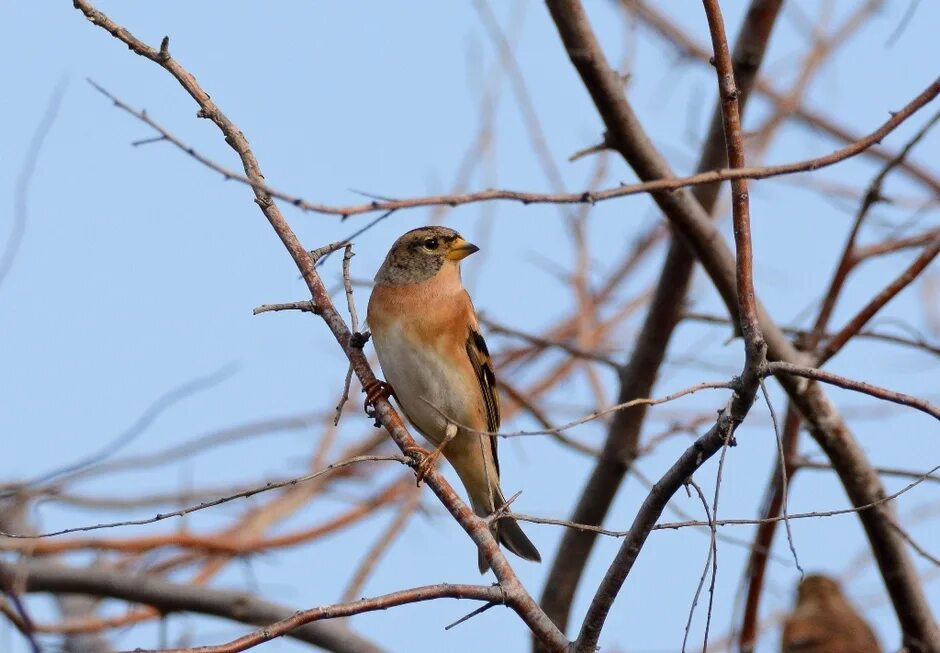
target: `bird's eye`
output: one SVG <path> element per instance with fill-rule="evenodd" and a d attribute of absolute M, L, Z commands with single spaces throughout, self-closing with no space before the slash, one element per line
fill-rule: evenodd
<path fill-rule="evenodd" d="M 429 238 L 424 241 L 424 247 L 430 250 L 435 250 L 439 247 L 439 243 L 438 239 L 434 238 Z"/>

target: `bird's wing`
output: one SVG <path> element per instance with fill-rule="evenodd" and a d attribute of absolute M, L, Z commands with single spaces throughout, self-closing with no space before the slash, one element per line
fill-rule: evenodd
<path fill-rule="evenodd" d="M 479 384 L 487 418 L 487 430 L 493 433 L 498 432 L 500 425 L 500 408 L 498 391 L 496 385 L 496 379 L 486 342 L 480 332 L 471 303 L 470 307 L 472 318 L 468 327 L 468 333 L 465 345 L 467 354 Z M 496 467 L 497 475 L 499 472 L 499 466 L 497 454 L 497 437 L 489 437 L 492 448 L 492 453 Z M 470 302 L 469 294 L 466 299 Z"/>

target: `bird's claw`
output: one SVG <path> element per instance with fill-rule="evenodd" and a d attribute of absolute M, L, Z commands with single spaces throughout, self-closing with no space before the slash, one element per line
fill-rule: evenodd
<path fill-rule="evenodd" d="M 413 467 L 415 471 L 417 479 L 417 485 L 419 485 L 427 470 L 422 471 L 425 461 L 429 459 L 432 455 L 432 453 L 417 445 L 413 447 L 408 447 L 403 450 L 404 454 L 414 462 Z"/>
<path fill-rule="evenodd" d="M 370 417 L 374 416 L 374 408 L 375 402 L 382 398 L 387 399 L 392 396 L 395 396 L 394 390 L 391 385 L 378 379 L 374 379 L 364 385 L 362 390 L 366 395 L 363 406 L 365 412 Z"/>
<path fill-rule="evenodd" d="M 427 474 L 436 464 L 437 460 L 441 454 L 441 449 L 438 448 L 431 452 L 423 451 L 424 455 L 423 459 L 415 469 L 416 479 L 416 485 L 420 486 L 424 478 Z"/>

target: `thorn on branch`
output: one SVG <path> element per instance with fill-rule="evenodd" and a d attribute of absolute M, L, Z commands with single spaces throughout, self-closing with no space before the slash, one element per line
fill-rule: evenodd
<path fill-rule="evenodd" d="M 157 136 L 138 140 L 131 142 L 131 147 L 136 147 L 151 144 L 168 140 L 164 135 Z"/>
<path fill-rule="evenodd" d="M 161 43 L 160 47 L 159 54 L 160 61 L 164 63 L 170 59 L 170 55 L 168 50 L 169 46 L 169 36 L 164 36 Z"/>
<path fill-rule="evenodd" d="M 521 495 L 523 491 L 519 491 L 514 494 L 503 504 L 487 517 L 484 520 L 490 528 L 494 528 L 496 522 L 503 518 L 507 517 L 510 513 L 510 507 Z"/>
<path fill-rule="evenodd" d="M 573 162 L 589 155 L 599 153 L 611 148 L 611 144 L 608 138 L 608 134 L 605 132 L 604 136 L 601 142 L 578 151 L 569 156 L 568 161 Z"/>
<path fill-rule="evenodd" d="M 445 631 L 449 630 L 482 613 L 499 604 L 495 602 L 489 602 L 474 610 L 452 623 L 444 627 Z"/>

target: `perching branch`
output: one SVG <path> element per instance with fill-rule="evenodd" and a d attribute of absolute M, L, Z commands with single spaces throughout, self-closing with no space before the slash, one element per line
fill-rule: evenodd
<path fill-rule="evenodd" d="M 241 160 L 245 175 L 251 184 L 257 204 L 294 261 L 308 288 L 319 315 L 333 334 L 363 386 L 376 379 L 362 349 L 354 346 L 352 335 L 342 317 L 335 307 L 315 267 L 314 259 L 297 238 L 264 186 L 264 178 L 244 134 L 219 108 L 191 74 L 170 55 L 167 37 L 158 50 L 150 47 L 95 8 L 86 0 L 74 0 L 73 4 L 94 24 L 104 29 L 139 55 L 157 64 L 169 72 L 200 107 L 198 116 L 211 120 L 219 129 Z M 506 598 L 505 603 L 515 611 L 538 637 L 552 650 L 563 651 L 569 642 L 543 613 L 516 577 L 485 521 L 473 514 L 440 473 L 431 468 L 424 477 L 426 483 L 485 555 L 498 580 Z M 413 452 L 419 449 L 396 411 L 386 399 L 380 399 L 375 406 L 375 416 L 403 452 Z M 415 459 L 413 463 L 417 466 L 422 461 Z"/>

